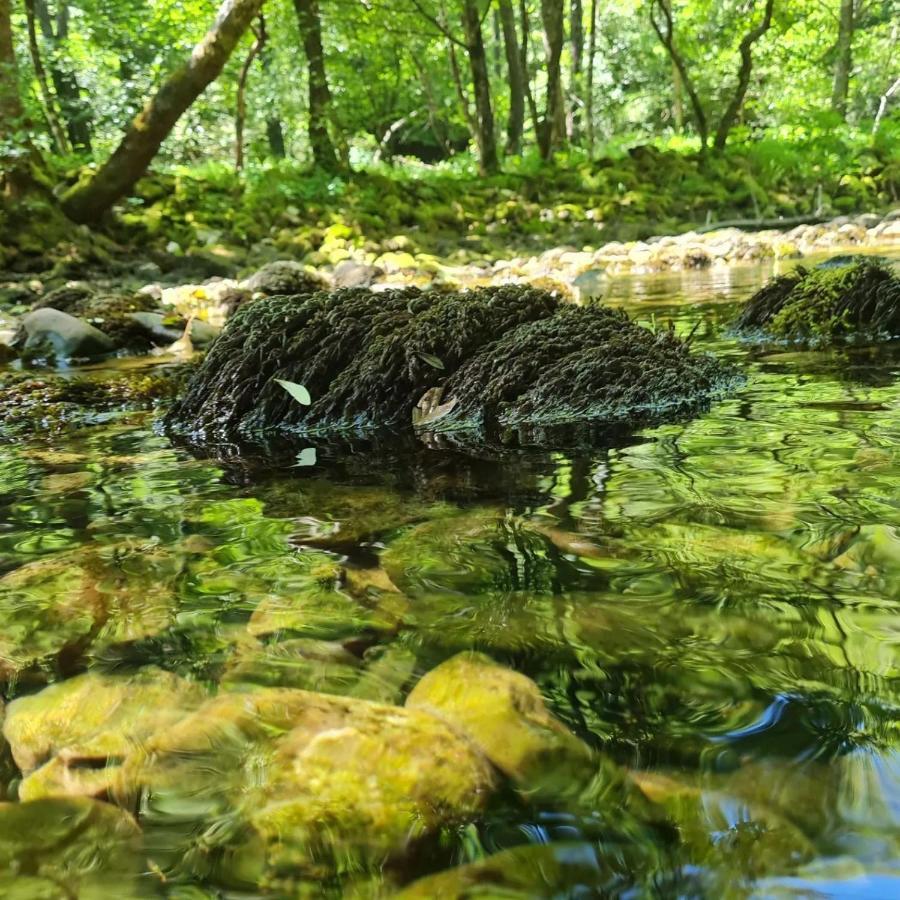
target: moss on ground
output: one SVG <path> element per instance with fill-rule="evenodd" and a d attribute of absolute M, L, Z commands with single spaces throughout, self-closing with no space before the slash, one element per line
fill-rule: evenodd
<path fill-rule="evenodd" d="M 745 331 L 759 331 L 776 339 L 817 344 L 856 338 L 879 339 L 894 337 L 900 334 L 900 280 L 891 268 L 876 260 L 859 259 L 840 266 L 825 266 L 810 270 L 799 267 L 792 273 L 775 278 L 752 297 L 742 311 L 736 324 L 738 329 Z"/>

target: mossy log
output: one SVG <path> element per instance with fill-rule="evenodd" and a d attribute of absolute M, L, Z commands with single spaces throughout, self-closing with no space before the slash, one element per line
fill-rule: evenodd
<path fill-rule="evenodd" d="M 799 267 L 791 273 L 774 278 L 747 302 L 735 324 L 738 330 L 784 341 L 819 344 L 852 340 L 880 340 L 896 337 L 900 332 L 900 280 L 891 268 L 879 259 L 855 258 L 842 265 L 824 265 L 811 270 Z"/>
<path fill-rule="evenodd" d="M 670 330 L 652 331 L 634 324 L 624 313 L 599 306 L 575 307 L 544 291 L 522 286 L 508 286 L 461 293 L 423 292 L 413 288 L 375 293 L 359 289 L 262 299 L 239 310 L 210 351 L 181 401 L 169 412 L 168 423 L 174 430 L 208 439 L 278 430 L 325 435 L 343 430 L 410 429 L 416 412 L 421 428 L 445 433 L 500 430 L 508 426 L 547 426 L 580 423 L 638 424 L 677 412 L 695 411 L 730 383 L 735 373 L 710 356 L 696 353 Z M 297 402 L 278 380 L 304 385 L 312 401 L 308 406 Z"/>

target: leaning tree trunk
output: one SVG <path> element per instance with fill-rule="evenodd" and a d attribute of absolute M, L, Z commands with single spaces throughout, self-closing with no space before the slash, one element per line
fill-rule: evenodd
<path fill-rule="evenodd" d="M 338 172 L 341 167 L 338 155 L 330 136 L 328 127 L 330 112 L 331 96 L 326 74 L 318 0 L 294 0 L 296 14 L 304 45 L 308 68 L 308 125 L 309 139 L 315 165 L 328 172 Z"/>
<path fill-rule="evenodd" d="M 831 105 L 833 110 L 839 114 L 842 118 L 846 118 L 850 74 L 852 66 L 852 44 L 855 26 L 855 0 L 841 0 L 839 18 L 838 35 L 836 45 L 836 54 Z"/>
<path fill-rule="evenodd" d="M 479 154 L 479 166 L 482 174 L 492 174 L 498 170 L 499 164 L 497 155 L 493 113 L 491 100 L 489 79 L 485 49 L 481 27 L 481 18 L 476 0 L 463 0 L 462 20 L 473 83 L 477 119 L 476 138 Z"/>
<path fill-rule="evenodd" d="M 721 150 L 725 147 L 729 133 L 737 120 L 742 108 L 751 77 L 753 63 L 752 58 L 752 49 L 754 45 L 771 27 L 773 14 L 774 0 L 766 0 L 763 18 L 759 25 L 747 32 L 741 41 L 739 47 L 740 63 L 736 87 L 728 107 L 723 115 L 716 132 L 714 143 L 715 150 Z"/>
<path fill-rule="evenodd" d="M 701 153 L 705 153 L 707 147 L 709 134 L 709 125 L 702 103 L 688 71 L 686 61 L 676 46 L 673 15 L 670 0 L 650 0 L 650 20 L 652 28 L 667 52 L 678 74 L 681 86 L 687 92 L 701 143 Z M 657 10 L 661 16 L 661 20 L 656 17 Z"/>
<path fill-rule="evenodd" d="M 97 222 L 118 200 L 128 194 L 143 174 L 180 117 L 212 81 L 219 75 L 238 42 L 262 6 L 263 0 L 224 0 L 212 28 L 194 49 L 189 59 L 168 78 L 131 124 L 115 152 L 88 182 L 74 186 L 63 198 L 63 209 L 70 218 L 79 223 Z"/>
<path fill-rule="evenodd" d="M 561 57 L 564 37 L 562 0 L 541 0 L 541 11 L 547 60 L 547 89 L 546 110 L 539 136 L 539 148 L 541 156 L 545 160 L 549 159 L 553 151 L 565 142 L 565 116 L 561 77 Z"/>
<path fill-rule="evenodd" d="M 514 11 L 510 0 L 499 0 L 499 16 L 501 21 L 509 84 L 510 105 L 507 131 L 506 154 L 517 155 L 521 152 L 524 127 L 526 84 L 519 44 Z"/>

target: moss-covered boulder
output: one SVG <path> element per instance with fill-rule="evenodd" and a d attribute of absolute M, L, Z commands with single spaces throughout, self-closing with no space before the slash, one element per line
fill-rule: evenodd
<path fill-rule="evenodd" d="M 200 688 L 170 673 L 151 667 L 130 676 L 105 675 L 89 673 L 50 686 L 36 694 L 20 698 L 10 703 L 3 729 L 16 763 L 25 776 L 19 791 L 20 799 L 28 800 L 51 796 L 104 796 L 115 779 L 118 765 L 137 743 L 168 727 L 199 705 L 204 696 Z"/>
<path fill-rule="evenodd" d="M 425 710 L 444 719 L 465 734 L 516 785 L 530 793 L 549 787 L 556 793 L 561 786 L 575 784 L 589 777 L 595 767 L 591 750 L 548 711 L 536 683 L 522 674 L 498 665 L 487 656 L 477 653 L 461 653 L 431 671 L 420 680 L 407 699 L 406 708 Z"/>
<path fill-rule="evenodd" d="M 670 330 L 652 331 L 634 324 L 621 310 L 569 306 L 550 293 L 525 286 L 508 286 L 461 293 L 423 292 L 413 288 L 374 293 L 362 289 L 263 299 L 238 311 L 211 350 L 183 398 L 168 415 L 169 426 L 204 439 L 225 435 L 248 435 L 278 429 L 320 434 L 352 429 L 408 428 L 413 420 L 426 430 L 457 431 L 575 423 L 634 424 L 697 408 L 727 386 L 734 373 L 713 358 L 696 353 Z M 304 387 L 299 393 L 284 382 Z"/>
<path fill-rule="evenodd" d="M 784 341 L 820 344 L 857 339 L 890 339 L 900 335 L 900 278 L 891 268 L 880 261 L 856 257 L 838 265 L 822 266 L 811 270 L 800 267 L 790 273 L 774 279 L 747 301 L 735 325 L 741 331 Z"/>
<path fill-rule="evenodd" d="M 25 900 L 60 900 L 64 898 L 88 898 L 115 897 L 123 900 L 148 896 L 150 884 L 140 884 L 146 861 L 142 859 L 140 831 L 131 816 L 111 805 L 82 798 L 67 798 L 18 803 L 0 803 L 0 896 Z"/>
<path fill-rule="evenodd" d="M 145 795 L 144 805 L 164 816 L 166 810 L 183 821 L 187 809 L 208 824 L 217 816 L 244 823 L 245 831 L 218 829 L 219 839 L 236 840 L 259 856 L 259 876 L 271 881 L 281 875 L 300 872 L 310 874 L 360 868 L 377 870 L 385 860 L 443 826 L 470 819 L 482 810 L 497 783 L 489 761 L 468 740 L 446 722 L 426 712 L 355 699 L 287 689 L 262 689 L 246 694 L 224 694 L 206 703 L 195 713 L 136 748 L 122 768 L 117 796 L 129 805 L 137 792 Z"/>

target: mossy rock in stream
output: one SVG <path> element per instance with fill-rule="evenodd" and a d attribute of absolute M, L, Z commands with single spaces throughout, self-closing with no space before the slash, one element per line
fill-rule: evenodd
<path fill-rule="evenodd" d="M 204 440 L 227 434 L 248 436 L 278 429 L 311 434 L 328 434 L 343 430 L 409 427 L 416 412 L 420 426 L 429 431 L 460 432 L 500 428 L 595 423 L 635 425 L 677 413 L 695 411 L 729 384 L 735 373 L 710 356 L 692 352 L 689 343 L 667 330 L 655 332 L 636 325 L 623 312 L 601 307 L 574 307 L 545 291 L 525 286 L 509 286 L 462 292 L 423 292 L 413 288 L 375 293 L 360 289 L 263 299 L 238 311 L 167 418 L 171 428 Z M 303 385 L 313 402 L 305 406 L 291 396 L 280 381 Z"/>
<path fill-rule="evenodd" d="M 820 344 L 856 339 L 890 339 L 900 334 L 900 279 L 890 267 L 877 259 L 871 260 L 858 257 L 842 265 L 823 266 L 810 270 L 800 267 L 788 274 L 776 277 L 753 296 L 744 307 L 736 323 L 737 329 L 785 341 Z"/>

